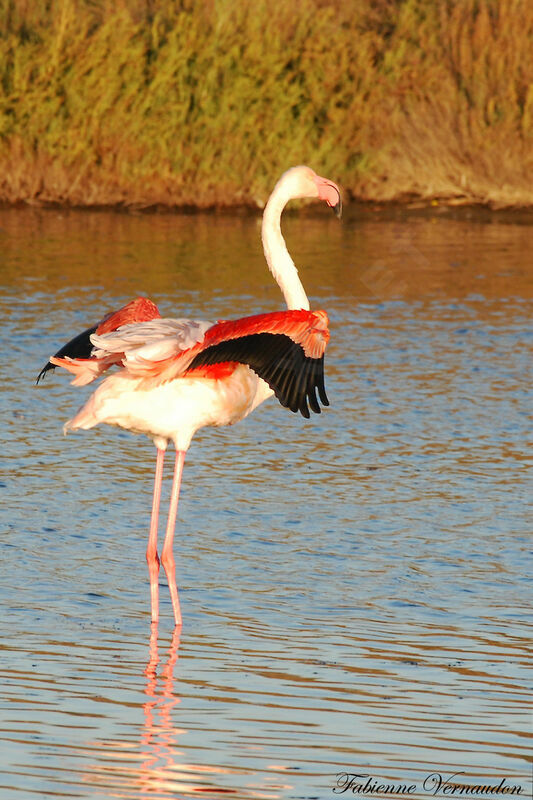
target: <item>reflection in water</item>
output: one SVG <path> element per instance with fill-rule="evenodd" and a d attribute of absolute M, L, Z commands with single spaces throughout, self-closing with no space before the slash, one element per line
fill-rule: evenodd
<path fill-rule="evenodd" d="M 156 797 L 162 800 L 203 796 L 217 799 L 223 796 L 237 797 L 243 800 L 278 800 L 280 793 L 249 788 L 233 788 L 221 785 L 216 776 L 231 775 L 248 776 L 256 785 L 261 780 L 254 770 L 233 769 L 219 765 L 197 764 L 188 762 L 178 740 L 189 732 L 176 724 L 180 718 L 175 709 L 181 702 L 177 684 L 179 680 L 174 673 L 179 654 L 181 628 L 176 626 L 164 662 L 160 659 L 158 641 L 158 623 L 151 623 L 149 660 L 144 670 L 146 681 L 144 692 L 148 699 L 143 704 L 144 721 L 141 727 L 138 749 L 132 747 L 131 736 L 123 741 L 115 740 L 107 742 L 97 741 L 87 746 L 86 752 L 92 755 L 96 749 L 99 754 L 99 761 L 91 765 L 82 775 L 82 780 L 107 792 L 113 798 Z M 291 789 L 290 784 L 283 784 L 282 788 Z M 284 768 L 274 767 L 278 772 Z"/>
<path fill-rule="evenodd" d="M 144 703 L 145 728 L 141 741 L 141 750 L 147 750 L 150 754 L 142 765 L 142 777 L 139 784 L 143 789 L 160 791 L 164 789 L 168 791 L 178 790 L 177 786 L 171 787 L 169 770 L 176 769 L 175 758 L 175 751 L 178 735 L 187 731 L 174 729 L 171 711 L 180 701 L 174 690 L 174 667 L 178 659 L 178 650 L 180 641 L 181 627 L 175 627 L 166 662 L 158 680 L 157 669 L 159 663 L 158 642 L 158 624 L 152 622 L 150 640 L 150 659 L 145 671 L 147 678 L 145 693 L 151 699 Z M 180 786 L 179 791 L 186 791 L 186 787 Z"/>

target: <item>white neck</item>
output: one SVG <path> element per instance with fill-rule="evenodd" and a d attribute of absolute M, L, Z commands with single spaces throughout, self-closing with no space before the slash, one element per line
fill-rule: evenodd
<path fill-rule="evenodd" d="M 288 309 L 309 309 L 309 302 L 295 266 L 287 249 L 281 230 L 280 221 L 282 212 L 286 204 L 292 198 L 284 191 L 280 181 L 275 188 L 264 210 L 262 225 L 262 239 L 265 257 L 270 271 L 277 282 L 284 296 Z"/>

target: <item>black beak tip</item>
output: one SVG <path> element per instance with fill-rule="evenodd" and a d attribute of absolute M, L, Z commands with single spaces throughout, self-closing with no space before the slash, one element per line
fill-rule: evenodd
<path fill-rule="evenodd" d="M 342 215 L 342 200 L 340 196 L 339 197 L 338 201 L 334 207 L 333 205 L 333 210 L 337 218 L 340 219 Z"/>

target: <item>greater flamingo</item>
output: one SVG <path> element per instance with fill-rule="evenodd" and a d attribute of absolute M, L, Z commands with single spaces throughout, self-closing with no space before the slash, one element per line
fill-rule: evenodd
<path fill-rule="evenodd" d="M 168 519 L 161 560 L 167 576 L 176 627 L 182 622 L 173 555 L 173 541 L 184 460 L 193 435 L 200 427 L 233 424 L 242 419 L 274 393 L 282 405 L 309 418 L 309 409 L 320 414 L 319 396 L 322 405 L 329 405 L 324 386 L 323 359 L 329 336 L 327 312 L 312 310 L 281 232 L 280 219 L 286 203 L 293 198 L 320 198 L 341 215 L 341 199 L 338 185 L 315 174 L 309 167 L 301 166 L 288 170 L 277 183 L 263 212 L 262 239 L 267 263 L 284 296 L 288 310 L 267 313 L 216 323 L 183 319 L 163 319 L 154 303 L 139 297 L 71 340 L 54 355 L 41 371 L 36 382 L 49 370 L 59 365 L 75 375 L 72 384 L 80 386 L 90 383 L 115 364 L 120 370 L 105 379 L 75 416 L 64 425 L 64 430 L 89 429 L 102 422 L 151 436 L 157 449 L 156 467 L 150 528 L 146 554 L 150 581 L 152 622 L 158 622 L 159 604 L 157 536 L 164 454 L 170 441 L 175 445 L 176 455 Z"/>

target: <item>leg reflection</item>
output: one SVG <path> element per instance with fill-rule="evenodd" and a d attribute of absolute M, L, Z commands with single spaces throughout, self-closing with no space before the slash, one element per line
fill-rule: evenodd
<path fill-rule="evenodd" d="M 133 728 L 122 721 L 119 725 L 123 735 L 116 738 L 87 742 L 86 756 L 90 766 L 85 765 L 80 782 L 89 783 L 109 798 L 135 797 L 144 800 L 155 797 L 165 800 L 192 800 L 199 796 L 217 798 L 236 795 L 243 800 L 280 800 L 280 789 L 293 789 L 280 774 L 284 766 L 264 764 L 263 744 L 252 744 L 260 760 L 256 763 L 249 764 L 245 747 L 242 765 L 222 766 L 219 760 L 225 757 L 225 751 L 216 749 L 222 739 L 208 738 L 213 732 L 209 725 L 205 728 L 207 743 L 205 747 L 198 747 L 198 740 L 188 741 L 187 730 L 172 723 L 182 709 L 176 708 L 181 702 L 174 673 L 178 658 L 180 642 L 180 628 L 176 627 L 168 650 L 159 656 L 157 622 L 151 628 L 148 662 L 144 668 L 144 685 L 143 720 L 138 719 L 138 710 L 134 711 L 135 721 Z M 191 704 L 185 698 L 185 716 L 191 716 Z M 124 712 L 126 719 L 133 704 L 130 699 Z M 137 690 L 137 677 L 131 676 L 133 681 L 132 690 Z M 188 683 L 190 693 L 191 667 L 189 662 Z M 197 685 L 206 686 L 200 674 Z"/>
<path fill-rule="evenodd" d="M 181 628 L 176 626 L 165 662 L 158 678 L 158 667 L 160 663 L 158 645 L 158 625 L 153 621 L 151 628 L 149 660 L 144 672 L 147 678 L 145 693 L 149 699 L 144 704 L 145 723 L 141 742 L 148 757 L 143 761 L 142 766 L 149 778 L 150 788 L 155 789 L 160 782 L 164 785 L 168 779 L 164 769 L 175 765 L 177 736 L 185 731 L 174 727 L 172 719 L 172 709 L 182 701 L 174 692 L 174 668 L 178 658 Z"/>

